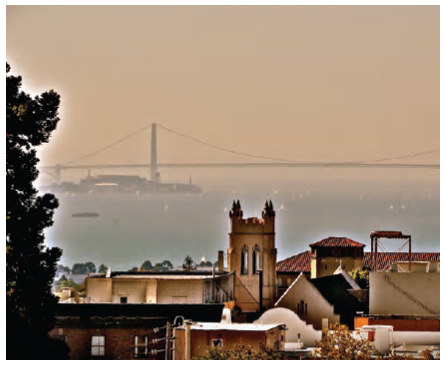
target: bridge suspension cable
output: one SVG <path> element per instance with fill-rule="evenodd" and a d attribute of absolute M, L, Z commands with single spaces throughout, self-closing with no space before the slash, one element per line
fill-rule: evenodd
<path fill-rule="evenodd" d="M 98 150 L 70 161 L 65 163 L 64 165 L 69 165 L 92 156 L 96 155 L 114 147 L 123 142 L 148 129 L 150 125 L 147 125 L 142 128 L 118 140 L 113 143 L 102 148 Z"/>
<path fill-rule="evenodd" d="M 403 156 L 382 158 L 373 160 L 361 161 L 328 162 L 300 161 L 265 156 L 246 153 L 226 148 L 200 140 L 196 138 L 174 130 L 167 127 L 161 124 L 156 124 L 162 129 L 170 133 L 184 138 L 205 146 L 236 155 L 279 162 L 302 164 L 347 164 L 359 164 L 376 163 L 386 161 L 404 159 L 424 155 L 431 154 L 435 152 L 440 152 L 439 148 L 431 150 Z M 147 130 L 152 125 L 149 124 L 122 138 L 91 153 L 82 156 L 67 162 L 63 165 L 67 166 L 89 157 L 94 156 L 112 148 L 133 137 Z"/>
<path fill-rule="evenodd" d="M 159 127 L 171 133 L 193 141 L 206 146 L 223 151 L 243 156 L 258 158 L 275 161 L 295 163 L 309 164 L 316 163 L 325 163 L 329 164 L 331 162 L 299 161 L 279 158 L 275 158 L 269 157 L 250 154 L 228 149 L 212 144 L 199 140 L 195 138 L 173 130 L 162 125 L 158 124 Z M 363 161 L 355 161 L 339 162 L 337 163 L 352 164 L 357 164 L 374 163 L 392 160 L 396 160 L 419 156 L 433 153 L 441 150 L 438 147 L 437 149 L 427 151 L 414 154 L 395 157 L 391 157 L 373 160 Z"/>

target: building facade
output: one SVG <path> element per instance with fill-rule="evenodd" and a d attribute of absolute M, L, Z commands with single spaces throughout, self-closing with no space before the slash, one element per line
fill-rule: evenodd
<path fill-rule="evenodd" d="M 266 202 L 261 218 L 243 218 L 243 212 L 239 201 L 234 201 L 230 212 L 229 245 L 227 254 L 228 262 L 228 271 L 235 273 L 235 300 L 238 307 L 243 311 L 256 311 L 260 309 L 267 309 L 273 307 L 277 295 L 276 272 L 276 265 L 277 251 L 275 245 L 275 212 L 271 201 Z"/>
<path fill-rule="evenodd" d="M 186 324 L 181 327 L 175 328 L 173 333 L 174 337 L 174 360 L 190 360 L 196 358 L 204 357 L 208 349 L 212 347 L 218 347 L 229 350 L 233 349 L 238 345 L 244 345 L 252 347 L 255 350 L 259 350 L 260 344 L 272 349 L 283 352 L 286 339 L 285 324 L 236 324 L 214 323 L 205 323 L 195 322 L 190 324 Z"/>

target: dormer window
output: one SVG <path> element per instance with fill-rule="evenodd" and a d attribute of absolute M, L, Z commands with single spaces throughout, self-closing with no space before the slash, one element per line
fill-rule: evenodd
<path fill-rule="evenodd" d="M 245 244 L 241 249 L 241 275 L 247 275 L 248 273 L 248 248 Z"/>
<path fill-rule="evenodd" d="M 253 249 L 253 261 L 252 266 L 253 274 L 257 274 L 257 271 L 261 268 L 260 257 L 260 249 L 258 245 L 256 244 Z"/>

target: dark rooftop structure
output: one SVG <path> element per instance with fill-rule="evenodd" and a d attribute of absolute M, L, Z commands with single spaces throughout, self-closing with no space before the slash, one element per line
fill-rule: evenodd
<path fill-rule="evenodd" d="M 366 311 L 366 307 L 361 303 L 360 303 L 356 297 L 351 294 L 348 290 L 352 290 L 351 286 L 342 274 L 338 274 L 334 275 L 311 279 L 310 281 L 328 302 L 334 307 L 334 313 L 335 313 L 340 315 L 340 323 L 348 325 L 349 329 L 354 329 L 354 319 L 357 312 L 362 312 Z"/>

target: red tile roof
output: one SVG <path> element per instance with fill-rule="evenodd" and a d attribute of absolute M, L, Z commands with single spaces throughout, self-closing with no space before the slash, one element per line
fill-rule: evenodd
<path fill-rule="evenodd" d="M 311 272 L 311 255 L 310 251 L 306 251 L 291 257 L 287 258 L 276 263 L 276 272 L 293 272 L 297 273 L 304 272 Z M 383 270 L 389 268 L 393 262 L 408 261 L 408 252 L 378 252 L 378 261 L 377 270 Z M 412 261 L 440 261 L 440 252 L 412 252 Z M 364 252 L 363 266 L 366 270 L 370 268 L 372 261 L 372 253 L 368 252 Z"/>
<path fill-rule="evenodd" d="M 389 268 L 392 263 L 399 262 L 404 262 L 408 261 L 408 252 L 377 252 L 377 270 L 383 270 Z M 413 252 L 411 258 L 412 261 L 440 261 L 440 252 Z M 373 261 L 371 252 L 364 252 L 363 267 L 370 270 Z"/>
<path fill-rule="evenodd" d="M 304 252 L 285 259 L 276 263 L 276 272 L 311 272 L 311 251 L 306 251 Z"/>
<path fill-rule="evenodd" d="M 311 246 L 310 247 L 359 247 L 365 247 L 365 244 L 360 243 L 348 238 L 344 237 L 329 237 L 309 245 Z"/>

